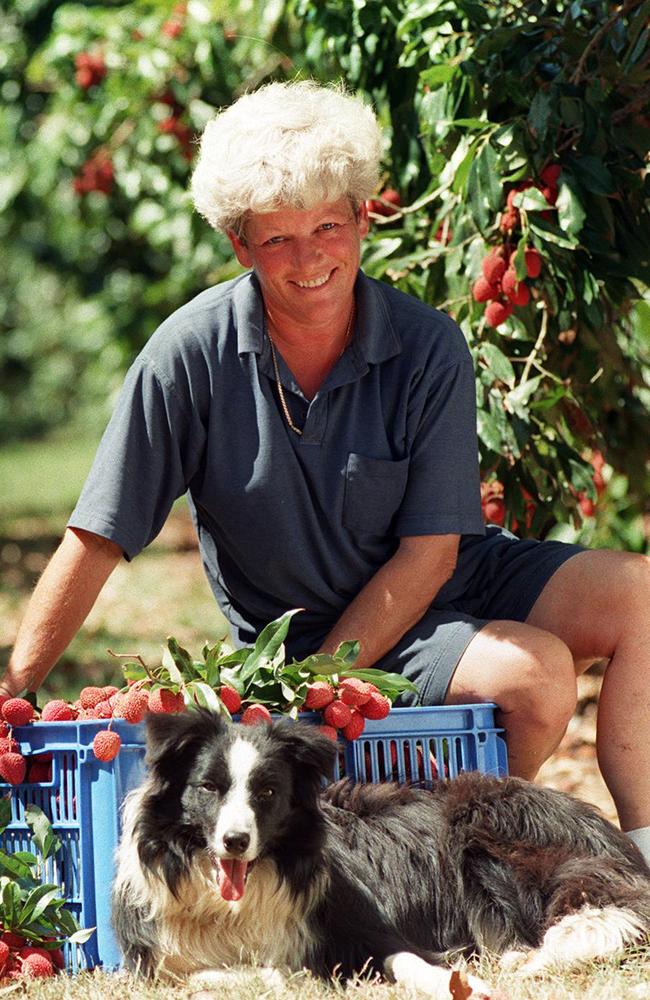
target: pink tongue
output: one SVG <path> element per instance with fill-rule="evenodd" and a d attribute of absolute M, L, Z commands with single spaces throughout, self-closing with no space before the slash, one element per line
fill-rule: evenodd
<path fill-rule="evenodd" d="M 228 901 L 237 901 L 244 895 L 245 878 L 248 862 L 235 859 L 219 859 L 219 862 L 217 871 L 219 887 L 222 898 Z"/>

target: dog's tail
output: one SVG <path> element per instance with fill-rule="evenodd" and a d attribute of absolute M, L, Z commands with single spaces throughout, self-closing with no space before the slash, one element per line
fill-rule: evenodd
<path fill-rule="evenodd" d="M 541 947 L 537 953 L 537 963 L 548 964 L 583 962 L 620 953 L 627 947 L 647 941 L 650 937 L 650 871 L 647 878 L 641 865 L 633 871 L 611 858 L 599 858 L 596 864 L 593 858 L 578 857 L 566 860 L 554 872 L 554 885 L 547 911 L 547 923 Z"/>

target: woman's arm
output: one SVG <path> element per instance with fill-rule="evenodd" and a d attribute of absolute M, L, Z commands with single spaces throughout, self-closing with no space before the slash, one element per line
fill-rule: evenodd
<path fill-rule="evenodd" d="M 396 644 L 408 630 L 419 621 L 440 589 L 451 576 L 455 568 L 460 536 L 455 534 L 403 537 L 395 554 L 373 576 L 349 605 L 323 643 L 319 651 L 333 653 L 341 642 L 348 640 L 358 640 L 362 648 L 354 666 L 360 668 L 371 666 Z"/>
<path fill-rule="evenodd" d="M 88 531 L 69 528 L 42 575 L 33 593 L 21 624 L 7 669 L 0 683 L 0 694 L 15 695 L 26 689 L 35 691 L 42 682 L 84 622 L 103 586 L 122 556 L 122 549 L 114 543 Z"/>

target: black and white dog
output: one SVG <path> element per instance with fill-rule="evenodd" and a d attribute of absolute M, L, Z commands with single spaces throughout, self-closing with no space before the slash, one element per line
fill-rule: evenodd
<path fill-rule="evenodd" d="M 450 970 L 439 967 L 460 954 L 506 952 L 528 972 L 612 955 L 650 934 L 650 870 L 631 841 L 593 809 L 567 796 L 514 778 L 498 780 L 472 772 L 427 790 L 389 785 L 354 785 L 343 781 L 323 789 L 323 777 L 331 775 L 336 746 L 313 726 L 287 721 L 245 728 L 203 710 L 179 714 L 148 717 L 147 781 L 127 797 L 113 898 L 114 927 L 128 967 L 147 975 L 184 975 L 254 964 L 285 970 L 307 969 L 322 977 L 374 969 L 433 996 L 450 997 Z M 487 988 L 470 977 L 471 996 L 487 995 Z"/>

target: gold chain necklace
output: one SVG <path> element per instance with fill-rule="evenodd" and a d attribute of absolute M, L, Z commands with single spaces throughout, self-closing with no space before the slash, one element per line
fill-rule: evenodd
<path fill-rule="evenodd" d="M 273 365 L 280 403 L 287 424 L 290 429 L 300 437 L 303 433 L 302 429 L 295 425 L 291 417 L 281 381 L 275 346 L 273 340 L 267 330 L 267 334 L 270 345 Z M 340 358 L 348 345 L 350 336 L 355 309 L 353 304 L 350 314 L 345 334 L 343 346 L 336 360 Z"/>

